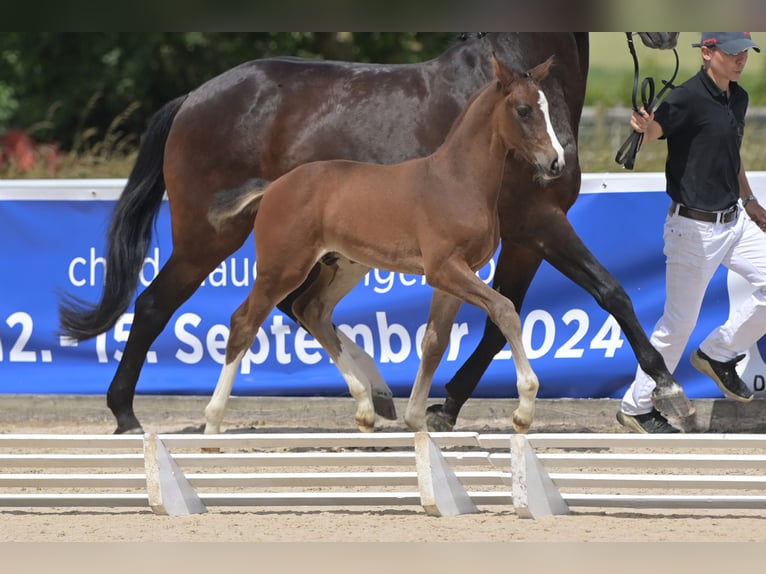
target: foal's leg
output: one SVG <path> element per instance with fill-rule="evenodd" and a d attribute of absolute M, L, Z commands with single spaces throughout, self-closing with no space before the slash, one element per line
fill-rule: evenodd
<path fill-rule="evenodd" d="M 462 407 L 472 395 L 484 373 L 496 355 L 508 342 L 501 330 L 488 317 L 485 322 L 484 329 L 480 342 L 473 352 L 445 386 L 447 396 L 443 404 L 434 404 L 427 409 L 427 422 L 429 430 L 445 432 L 453 430 Z M 542 256 L 536 252 L 504 240 L 501 247 L 493 283 L 493 288 L 510 299 L 517 310 L 521 309 L 523 301 L 533 278 L 542 260 Z"/>
<path fill-rule="evenodd" d="M 247 298 L 233 314 L 230 321 L 231 328 L 227 343 L 225 361 L 213 394 L 205 410 L 206 423 L 205 428 L 205 434 L 218 434 L 239 366 L 247 350 L 251 346 L 257 332 L 279 300 L 267 295 L 260 287 L 257 279 Z"/>
<path fill-rule="evenodd" d="M 375 362 L 362 348 L 335 327 L 332 323 L 332 313 L 340 301 L 354 288 L 371 268 L 351 261 L 340 255 L 335 262 L 329 265 L 322 265 L 319 277 L 302 293 L 295 300 L 291 310 L 306 328 L 321 344 L 335 363 L 346 381 L 352 394 L 357 400 L 357 422 L 364 421 L 361 426 L 365 426 L 371 420 L 364 407 L 360 404 L 354 389 L 360 384 L 366 389 L 364 396 L 369 396 L 369 389 L 372 388 L 372 403 L 375 413 L 389 420 L 396 420 L 396 409 L 394 405 L 393 394 L 381 375 Z"/>
<path fill-rule="evenodd" d="M 440 265 L 437 273 L 429 276 L 429 281 L 433 286 L 450 292 L 455 296 L 484 310 L 503 333 L 511 348 L 516 369 L 519 406 L 514 412 L 512 418 L 514 427 L 520 434 L 528 431 L 534 417 L 535 400 L 539 386 L 539 382 L 528 360 L 522 343 L 520 318 L 512 302 L 479 279 L 463 261 L 450 261 Z"/>
<path fill-rule="evenodd" d="M 286 250 L 281 252 L 277 246 L 275 252 L 285 254 L 276 258 L 279 264 L 272 263 L 275 257 L 262 253 L 255 282 L 247 298 L 233 314 L 230 321 L 230 332 L 227 340 L 225 361 L 213 394 L 205 410 L 206 423 L 205 434 L 219 434 L 226 407 L 241 360 L 252 343 L 258 330 L 278 303 L 292 290 L 299 286 L 308 274 L 314 264 L 314 260 L 302 259 Z"/>
<path fill-rule="evenodd" d="M 409 429 L 416 432 L 426 430 L 426 404 L 432 384 L 433 375 L 438 366 L 449 343 L 452 325 L 462 302 L 452 295 L 438 289 L 434 289 L 428 320 L 421 347 L 422 357 L 414 385 L 411 392 L 404 418 L 406 424 Z"/>
<path fill-rule="evenodd" d="M 340 256 L 336 263 L 328 265 L 323 263 L 317 264 L 301 288 L 293 292 L 276 306 L 284 313 L 298 323 L 304 323 L 306 319 L 302 321 L 297 318 L 295 310 L 295 302 L 301 300 L 305 302 L 314 300 L 319 292 L 326 287 L 327 283 L 333 282 L 333 287 L 337 288 L 346 279 L 341 279 L 341 274 L 345 274 L 345 268 L 350 265 L 358 265 Z M 335 328 L 335 334 L 343 343 L 343 348 L 366 374 L 372 387 L 372 403 L 376 414 L 390 420 L 396 420 L 396 412 L 392 392 L 380 374 L 372 358 L 352 340 Z M 313 287 L 314 283 L 329 266 L 336 274 L 328 279 L 323 279 L 323 284 L 318 287 Z M 343 292 L 334 303 L 333 307 L 347 293 Z M 332 309 L 327 315 L 331 317 Z M 306 293 L 313 289 L 312 294 Z"/>
<path fill-rule="evenodd" d="M 343 376 L 357 404 L 355 419 L 360 430 L 367 432 L 374 431 L 376 409 L 374 403 L 376 394 L 371 391 L 375 388 L 379 389 L 376 396 L 381 397 L 381 389 L 386 393 L 383 397 L 389 405 L 384 411 L 390 419 L 396 417 L 390 392 L 371 357 L 332 324 L 332 313 L 337 304 L 359 281 L 370 268 L 340 258 L 335 264 L 323 265 L 319 275 L 308 289 L 298 297 L 293 305 L 293 311 L 300 322 L 317 340 L 328 353 Z"/>

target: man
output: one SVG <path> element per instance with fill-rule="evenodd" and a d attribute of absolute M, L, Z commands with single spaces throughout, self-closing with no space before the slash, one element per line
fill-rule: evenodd
<path fill-rule="evenodd" d="M 766 212 L 752 193 L 740 156 L 749 94 L 737 83 L 748 60 L 748 50 L 761 51 L 748 32 L 703 32 L 699 44 L 704 65 L 697 74 L 672 91 L 653 114 L 643 109 L 632 114 L 630 126 L 643 135 L 643 143 L 658 139 L 667 139 L 666 190 L 672 201 L 665 223 L 664 232 L 666 263 L 666 299 L 664 311 L 651 336 L 651 342 L 662 355 L 671 373 L 677 367 L 698 318 L 704 293 L 715 271 L 722 265 L 744 277 L 755 289 L 754 293 L 702 342 L 690 359 L 694 367 L 711 377 L 727 398 L 750 402 L 754 395 L 736 372 L 736 365 L 744 356 L 743 352 L 755 343 L 766 330 Z M 652 405 L 651 394 L 655 384 L 639 367 L 633 382 L 623 397 L 617 419 L 628 430 L 643 433 L 679 433 Z"/>

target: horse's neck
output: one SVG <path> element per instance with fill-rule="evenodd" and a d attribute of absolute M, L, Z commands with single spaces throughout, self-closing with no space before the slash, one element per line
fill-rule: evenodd
<path fill-rule="evenodd" d="M 447 165 L 459 166 L 461 179 L 473 179 L 473 184 L 485 187 L 499 187 L 506 156 L 508 151 L 500 139 L 494 135 L 493 116 L 494 108 L 500 97 L 495 91 L 494 84 L 490 84 L 475 97 L 455 122 L 447 137 L 434 156 Z"/>

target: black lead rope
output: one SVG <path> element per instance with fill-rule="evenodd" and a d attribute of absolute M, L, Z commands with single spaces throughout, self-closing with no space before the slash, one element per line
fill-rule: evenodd
<path fill-rule="evenodd" d="M 673 88 L 673 82 L 677 75 L 679 67 L 679 58 L 676 48 L 672 48 L 675 58 L 675 70 L 669 81 L 663 80 L 663 86 L 655 97 L 655 85 L 653 77 L 646 77 L 641 83 L 640 89 L 642 104 L 646 111 L 650 113 L 659 102 L 667 90 Z M 619 148 L 615 157 L 615 161 L 626 169 L 632 170 L 643 139 L 643 134 L 632 130 L 631 134 Z M 638 112 L 640 108 L 637 101 L 639 86 L 639 63 L 633 40 L 633 33 L 626 32 L 628 47 L 634 63 L 634 76 L 632 92 L 632 98 L 633 110 Z"/>

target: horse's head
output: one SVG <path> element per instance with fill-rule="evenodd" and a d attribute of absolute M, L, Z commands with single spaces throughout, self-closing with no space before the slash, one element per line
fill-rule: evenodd
<path fill-rule="evenodd" d="M 638 34 L 645 46 L 656 49 L 672 49 L 676 47 L 679 35 L 679 32 L 638 32 Z"/>
<path fill-rule="evenodd" d="M 554 131 L 548 110 L 548 101 L 540 85 L 542 81 L 548 74 L 553 63 L 553 57 L 525 73 L 517 73 L 500 62 L 493 54 L 493 65 L 496 81 L 496 89 L 502 94 L 502 102 L 495 107 L 495 128 L 507 148 L 511 150 L 535 167 L 540 177 L 545 181 L 561 176 L 565 166 L 564 151 Z"/>

